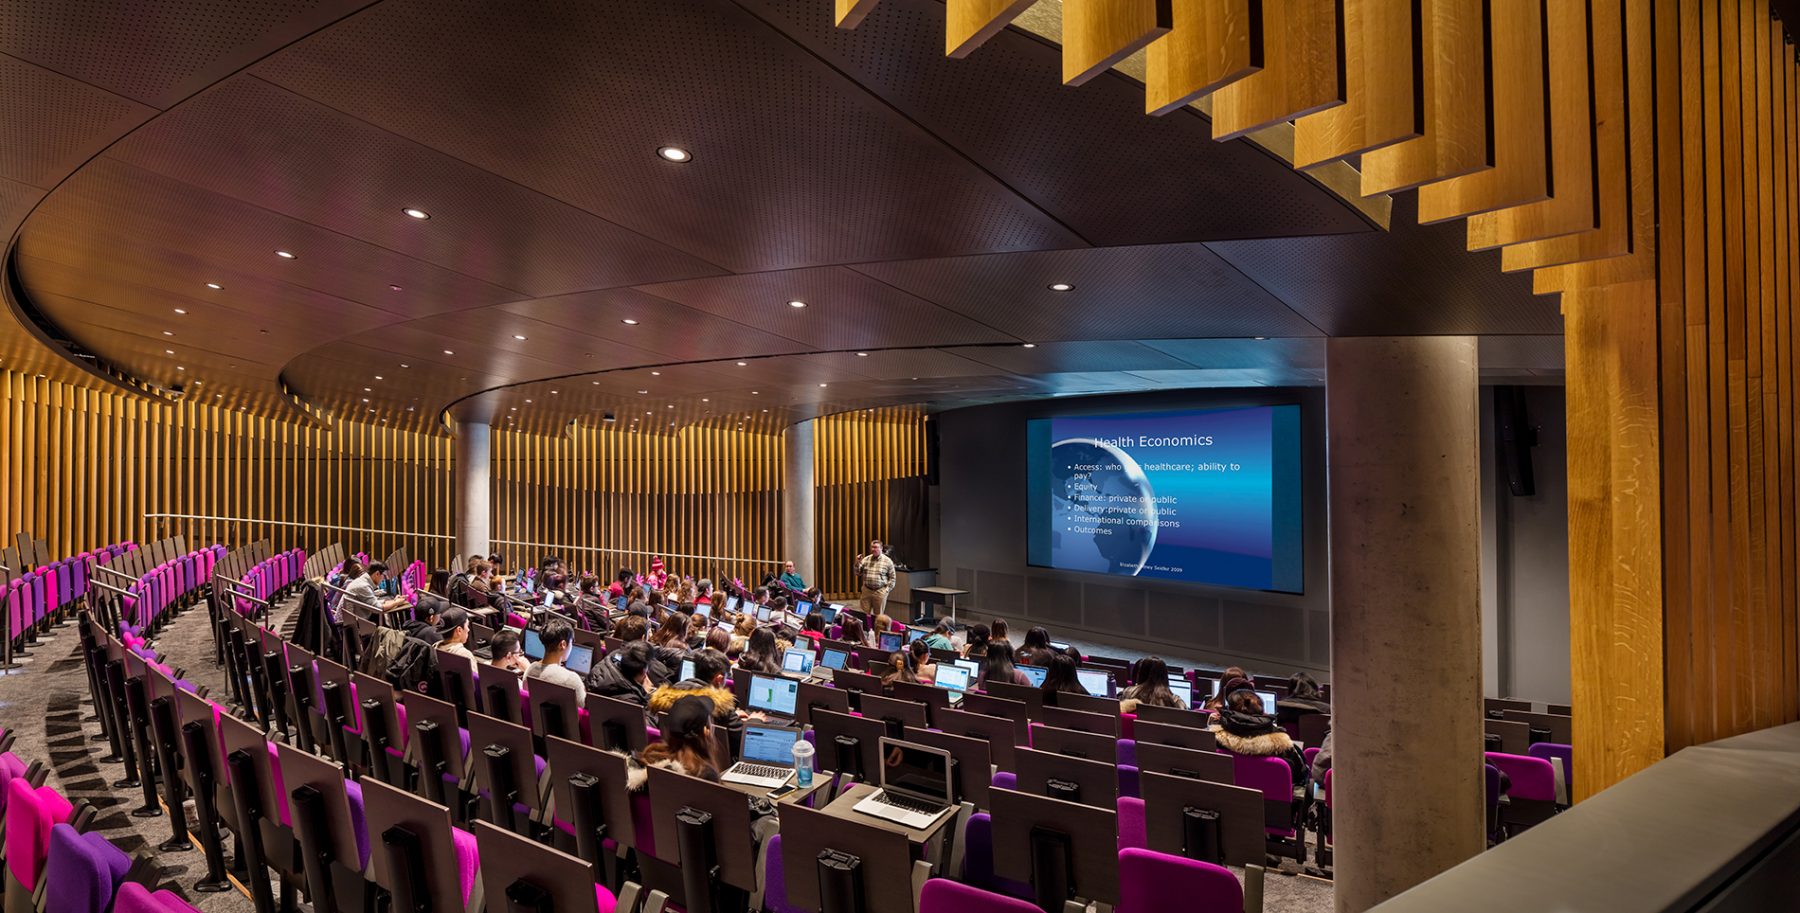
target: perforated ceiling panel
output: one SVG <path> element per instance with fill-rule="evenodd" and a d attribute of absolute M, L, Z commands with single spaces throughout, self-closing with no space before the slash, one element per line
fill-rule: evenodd
<path fill-rule="evenodd" d="M 7 124 L 6 141 L 0 144 L 0 177 L 47 189 L 121 133 L 151 116 L 155 110 L 14 58 L 0 55 L 0 124 Z"/>
<path fill-rule="evenodd" d="M 0 51 L 152 106 L 165 107 L 203 85 L 363 5 L 369 0 L 8 0 L 0 6 Z"/>
<path fill-rule="evenodd" d="M 5 179 L 0 177 L 0 237 L 10 237 L 12 232 L 30 209 L 42 195 L 42 191 L 35 187 Z"/>
<path fill-rule="evenodd" d="M 1202 336 L 1315 336 L 1319 330 L 1200 244 L 1174 245 L 1059 251 L 860 265 L 857 270 L 990 326 L 1004 327 L 1023 340 L 1126 339 Z M 1067 291 L 1053 291 L 1051 284 L 1071 285 Z"/>
<path fill-rule="evenodd" d="M 717 314 L 820 349 L 928 345 L 950 343 L 997 342 L 1016 338 L 1003 329 L 965 318 L 851 269 L 832 267 L 670 283 L 644 287 L 645 291 L 709 313 Z M 804 308 L 790 307 L 792 300 L 806 303 Z"/>
<path fill-rule="evenodd" d="M 1417 225 L 1415 195 L 1396 196 L 1391 232 L 1322 237 L 1209 243 L 1210 248 L 1330 335 L 1441 334 L 1560 334 L 1562 327 L 1558 296 L 1533 296 L 1530 272 L 1501 273 L 1499 251 L 1467 252 L 1463 224 Z"/>
<path fill-rule="evenodd" d="M 544 322 L 591 339 L 597 362 L 573 368 L 578 371 L 609 368 L 628 355 L 651 353 L 666 361 L 684 361 L 805 351 L 806 344 L 635 289 L 612 289 L 506 304 L 501 309 L 509 314 Z M 495 317 L 495 324 L 504 328 L 506 317 Z"/>
<path fill-rule="evenodd" d="M 963 159 L 725 0 L 684 0 L 678 3 L 495 3 L 391 0 L 258 66 L 254 72 L 289 89 L 519 182 L 732 270 L 763 270 L 816 264 L 1074 245 L 1079 241 Z M 655 153 L 667 144 L 692 150 L 692 162 L 671 165 Z"/>
<path fill-rule="evenodd" d="M 1244 142 L 1214 143 L 1208 122 L 1190 111 L 1155 119 L 1143 115 L 1143 87 L 1112 72 L 1075 90 L 1060 83 L 1060 49 L 1018 31 L 1005 30 L 964 60 L 943 56 L 944 4 L 933 0 L 883 0 L 854 32 L 835 29 L 829 6 L 816 0 L 739 0 L 765 16 L 1095 244 L 1105 245 L 1362 231 L 1371 227 L 1342 202 L 1269 154 Z"/>
<path fill-rule="evenodd" d="M 167 115 L 122 141 L 107 154 L 158 173 L 533 296 L 667 279 L 721 274 L 721 269 L 546 196 L 248 76 L 240 76 Z M 410 206 L 432 216 L 422 221 L 402 214 Z"/>

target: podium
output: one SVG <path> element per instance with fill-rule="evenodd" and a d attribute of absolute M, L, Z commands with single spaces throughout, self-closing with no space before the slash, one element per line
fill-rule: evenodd
<path fill-rule="evenodd" d="M 934 567 L 897 571 L 895 585 L 888 598 L 889 609 L 888 613 L 891 617 L 900 618 L 900 613 L 895 612 L 892 607 L 897 604 L 913 607 L 916 598 L 914 588 L 935 585 L 937 578 L 937 571 Z M 917 612 L 912 612 L 910 616 L 916 616 Z"/>

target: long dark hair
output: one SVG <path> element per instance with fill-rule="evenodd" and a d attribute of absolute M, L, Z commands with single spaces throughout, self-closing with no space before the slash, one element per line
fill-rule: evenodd
<path fill-rule="evenodd" d="M 859 645 L 865 644 L 866 636 L 863 623 L 860 619 L 854 616 L 849 616 L 842 622 L 839 639 Z"/>
<path fill-rule="evenodd" d="M 889 685 L 896 681 L 909 682 L 917 682 L 917 677 L 913 668 L 909 652 L 893 652 L 888 659 L 894 670 L 882 679 L 883 685 Z"/>
<path fill-rule="evenodd" d="M 653 644 L 684 649 L 688 648 L 688 616 L 682 613 L 671 613 L 661 624 L 650 639 Z"/>
<path fill-rule="evenodd" d="M 1076 662 L 1065 654 L 1053 652 L 1048 662 L 1046 675 L 1041 690 L 1046 693 L 1063 692 L 1087 695 L 1087 691 L 1079 682 Z"/>
<path fill-rule="evenodd" d="M 676 761 L 683 770 L 692 775 L 710 778 L 718 772 L 713 759 L 714 744 L 711 727 L 711 702 L 704 697 L 690 696 L 677 700 L 676 705 L 682 712 L 678 715 L 673 708 L 664 721 L 661 740 L 647 745 L 641 753 L 642 762 L 647 766 L 670 760 Z M 703 712 L 696 708 L 680 707 L 687 701 L 704 701 L 706 706 Z"/>
<path fill-rule="evenodd" d="M 1137 701 L 1144 704 L 1188 709 L 1169 686 L 1169 672 L 1166 664 L 1160 657 L 1150 656 L 1138 661 L 1134 674 L 1134 695 Z"/>
<path fill-rule="evenodd" d="M 985 655 L 982 678 L 983 681 L 996 681 L 1010 684 L 1015 683 L 1015 673 L 1014 652 L 1010 643 L 1004 640 L 993 640 L 988 643 Z"/>
<path fill-rule="evenodd" d="M 758 627 L 749 635 L 746 647 L 738 661 L 738 666 L 752 671 L 773 674 L 782 672 L 782 665 L 779 650 L 779 645 L 774 635 L 768 628 Z"/>

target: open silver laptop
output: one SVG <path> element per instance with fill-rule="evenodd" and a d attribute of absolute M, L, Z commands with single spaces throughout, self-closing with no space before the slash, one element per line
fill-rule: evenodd
<path fill-rule="evenodd" d="M 750 725 L 744 727 L 740 760 L 722 774 L 721 779 L 726 782 L 772 789 L 784 785 L 794 774 L 793 745 L 802 735 L 800 730 L 786 727 Z"/>
<path fill-rule="evenodd" d="M 950 752 L 918 744 L 884 737 L 879 741 L 882 760 L 881 788 L 853 806 L 854 811 L 891 821 L 918 830 L 928 828 L 952 809 L 952 761 Z"/>

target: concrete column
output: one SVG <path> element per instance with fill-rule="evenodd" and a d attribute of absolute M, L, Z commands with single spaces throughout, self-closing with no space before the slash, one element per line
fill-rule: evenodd
<path fill-rule="evenodd" d="M 1331 563 L 1335 889 L 1337 913 L 1359 913 L 1479 853 L 1484 848 L 1481 682 L 1477 343 L 1472 337 L 1409 337 L 1405 338 L 1336 338 L 1327 340 L 1328 485 Z"/>
<path fill-rule="evenodd" d="M 818 584 L 815 563 L 816 541 L 816 510 L 814 456 L 814 422 L 809 420 L 790 425 L 784 432 L 783 514 L 784 520 L 782 539 L 785 559 L 795 561 L 796 571 L 811 587 Z"/>
<path fill-rule="evenodd" d="M 491 427 L 486 423 L 460 422 L 457 427 L 454 443 L 453 465 L 456 499 L 456 550 L 466 559 L 470 554 L 491 554 Z"/>

